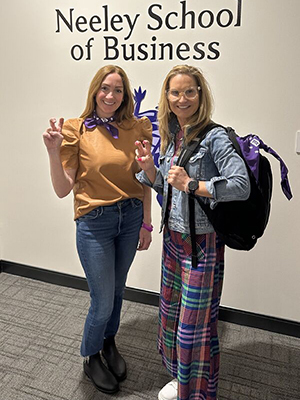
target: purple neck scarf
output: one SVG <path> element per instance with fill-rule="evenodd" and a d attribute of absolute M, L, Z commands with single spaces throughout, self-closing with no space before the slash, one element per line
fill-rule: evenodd
<path fill-rule="evenodd" d="M 95 128 L 97 125 L 104 126 L 114 139 L 118 139 L 118 129 L 110 123 L 115 121 L 115 117 L 114 116 L 107 118 L 102 118 L 97 116 L 96 110 L 93 111 L 93 116 L 85 119 L 84 121 L 84 125 L 89 129 Z"/>

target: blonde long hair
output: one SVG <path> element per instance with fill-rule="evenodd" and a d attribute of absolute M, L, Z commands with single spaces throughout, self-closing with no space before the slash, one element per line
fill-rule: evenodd
<path fill-rule="evenodd" d="M 116 121 L 121 122 L 125 120 L 132 120 L 133 116 L 134 108 L 134 102 L 132 92 L 131 92 L 129 80 L 125 72 L 121 67 L 113 65 L 108 65 L 99 69 L 98 71 L 92 80 L 89 89 L 85 109 L 80 117 L 84 119 L 92 115 L 93 111 L 95 108 L 95 97 L 100 88 L 102 83 L 106 76 L 112 73 L 116 73 L 121 76 L 124 88 L 124 95 L 123 100 L 120 106 L 116 112 Z"/>
<path fill-rule="evenodd" d="M 199 93 L 199 108 L 184 127 L 184 132 L 185 142 L 187 143 L 194 139 L 202 129 L 206 127 L 211 120 L 213 105 L 212 95 L 208 84 L 201 71 L 195 67 L 187 65 L 177 65 L 168 73 L 163 83 L 159 102 L 158 113 L 159 130 L 161 139 L 161 153 L 164 154 L 171 139 L 168 125 L 172 115 L 166 93 L 169 88 L 169 81 L 175 76 L 179 74 L 188 75 L 195 78 L 197 85 L 201 87 L 201 91 Z"/>

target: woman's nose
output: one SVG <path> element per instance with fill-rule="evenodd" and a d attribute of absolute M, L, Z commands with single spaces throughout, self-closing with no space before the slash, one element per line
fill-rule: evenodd
<path fill-rule="evenodd" d="M 179 96 L 178 101 L 181 102 L 185 102 L 186 100 L 186 98 L 183 92 L 179 94 Z"/>
<path fill-rule="evenodd" d="M 111 98 L 113 98 L 114 97 L 113 92 L 114 91 L 110 91 L 106 96 L 106 97 Z"/>

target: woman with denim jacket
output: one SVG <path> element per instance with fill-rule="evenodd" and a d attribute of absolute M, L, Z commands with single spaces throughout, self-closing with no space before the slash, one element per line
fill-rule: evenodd
<path fill-rule="evenodd" d="M 191 259 L 192 252 L 189 223 L 188 198 L 189 193 L 205 198 L 213 207 L 217 202 L 248 199 L 250 189 L 248 175 L 243 161 L 235 151 L 223 128 L 217 127 L 207 133 L 198 150 L 190 159 L 185 169 L 176 165 L 182 145 L 190 142 L 211 122 L 212 108 L 212 99 L 208 85 L 200 70 L 191 66 L 175 66 L 168 74 L 163 83 L 159 105 L 158 117 L 161 140 L 161 152 L 159 169 L 154 166 L 148 141 L 137 142 L 137 160 L 142 170 L 138 175 L 139 180 L 163 195 L 161 229 L 164 225 L 161 287 L 159 317 L 158 347 L 164 365 L 173 378 L 159 393 L 158 398 L 162 400 L 216 400 L 219 369 L 219 348 L 217 328 L 219 306 L 223 280 L 224 266 L 224 245 L 218 238 L 201 207 L 195 202 L 195 216 L 198 268 L 192 268 Z"/>
<path fill-rule="evenodd" d="M 140 169 L 135 159 L 135 140 L 152 139 L 152 125 L 148 118 L 137 119 L 133 116 L 134 104 L 128 78 L 124 70 L 117 66 L 109 65 L 99 68 L 90 85 L 86 107 L 80 118 L 73 118 L 65 122 L 62 118 L 56 123 L 55 119 L 50 119 L 50 127 L 42 134 L 48 151 L 53 187 L 58 197 L 65 197 L 73 188 L 77 244 L 77 248 L 81 263 L 85 272 L 90 291 L 91 303 L 85 323 L 81 346 L 81 354 L 84 358 L 84 371 L 98 390 L 110 394 L 119 391 L 119 383 L 126 378 L 127 371 L 125 361 L 116 347 L 115 336 L 119 327 L 123 295 L 127 274 L 137 250 L 147 250 L 151 241 L 151 189 L 143 185 L 137 180 L 135 175 Z M 108 369 L 101 358 L 105 358 Z"/>

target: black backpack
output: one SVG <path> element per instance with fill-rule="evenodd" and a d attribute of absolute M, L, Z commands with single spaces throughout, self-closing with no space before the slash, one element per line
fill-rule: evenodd
<path fill-rule="evenodd" d="M 249 199 L 242 201 L 236 201 L 220 202 L 211 210 L 209 202 L 205 202 L 202 197 L 189 195 L 190 228 L 193 252 L 192 261 L 193 268 L 197 266 L 197 259 L 195 231 L 195 199 L 204 211 L 219 237 L 228 247 L 238 250 L 249 250 L 254 247 L 258 239 L 263 235 L 269 219 L 271 206 L 271 201 L 273 181 L 270 161 L 259 153 L 259 157 L 258 174 L 259 178 L 257 182 L 253 174 L 244 157 L 239 144 L 237 140 L 238 136 L 233 128 L 211 123 L 198 136 L 197 140 L 191 142 L 188 146 L 183 149 L 178 158 L 177 165 L 185 167 L 192 154 L 196 152 L 201 142 L 209 131 L 214 128 L 219 126 L 225 129 L 234 147 L 237 152 L 245 162 L 249 177 L 251 189 Z"/>

